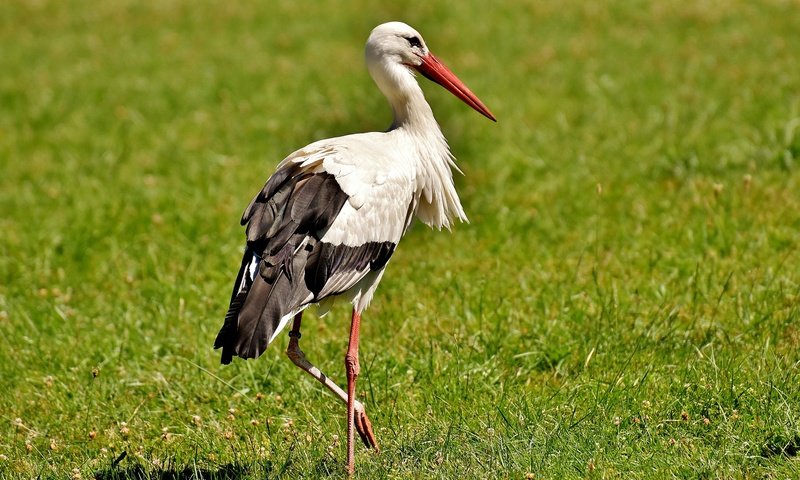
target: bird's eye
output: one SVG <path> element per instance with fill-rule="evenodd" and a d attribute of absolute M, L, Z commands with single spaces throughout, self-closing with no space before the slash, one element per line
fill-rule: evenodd
<path fill-rule="evenodd" d="M 408 37 L 407 39 L 411 47 L 414 48 L 412 47 L 422 48 L 422 44 L 420 39 L 415 36 L 411 36 L 413 37 Z"/>

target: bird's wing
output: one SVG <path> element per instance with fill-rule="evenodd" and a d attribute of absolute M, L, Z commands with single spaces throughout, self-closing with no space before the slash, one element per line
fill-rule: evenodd
<path fill-rule="evenodd" d="M 229 309 L 215 343 L 215 348 L 222 347 L 222 363 L 229 363 L 234 355 L 246 358 L 258 357 L 292 317 L 314 298 L 305 281 L 307 264 L 320 230 L 327 229 L 348 199 L 333 176 L 325 172 L 292 164 L 279 169 L 249 205 L 242 216 L 242 223 L 246 225 L 247 244 L 238 276 L 234 284 Z"/>
<path fill-rule="evenodd" d="M 308 304 L 349 291 L 372 273 L 381 271 L 391 256 L 408 220 L 408 201 L 411 195 L 402 191 L 402 179 L 390 173 L 382 181 L 376 169 L 365 168 L 346 158 L 357 154 L 343 145 L 320 143 L 311 145 L 287 157 L 243 213 L 242 224 L 246 225 L 247 247 L 233 291 L 228 314 L 214 347 L 223 347 L 223 363 L 228 363 L 234 354 L 247 358 L 259 356 L 293 315 Z"/>

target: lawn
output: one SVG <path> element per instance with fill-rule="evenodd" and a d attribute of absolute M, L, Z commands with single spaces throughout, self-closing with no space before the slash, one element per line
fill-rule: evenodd
<path fill-rule="evenodd" d="M 465 175 L 456 179 L 470 222 L 440 233 L 416 224 L 400 245 L 362 325 L 360 393 L 382 446 L 380 456 L 358 447 L 356 478 L 800 478 L 800 158 L 800 4 L 792 1 L 614 2 L 425 2 L 377 6 L 365 1 L 344 2 L 10 1 L 0 3 L 0 394 L 0 478 L 344 478 L 345 407 L 284 357 L 285 336 L 257 360 L 222 366 L 212 344 L 225 312 L 244 239 L 238 216 L 284 155 L 319 138 L 388 127 L 392 113 L 363 66 L 363 43 L 374 25 L 397 18 L 417 27 L 433 50 L 479 95 L 500 120 L 494 125 L 424 78 L 424 89 Z M 342 383 L 350 309 L 341 304 L 323 319 L 307 314 L 301 346 L 320 369 Z"/>

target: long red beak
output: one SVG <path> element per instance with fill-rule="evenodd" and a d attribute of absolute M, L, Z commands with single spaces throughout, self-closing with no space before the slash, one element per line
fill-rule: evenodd
<path fill-rule="evenodd" d="M 476 95 L 443 64 L 430 52 L 427 56 L 421 57 L 422 63 L 415 68 L 425 77 L 437 83 L 445 88 L 465 103 L 486 117 L 493 121 L 497 121 L 495 117 Z"/>

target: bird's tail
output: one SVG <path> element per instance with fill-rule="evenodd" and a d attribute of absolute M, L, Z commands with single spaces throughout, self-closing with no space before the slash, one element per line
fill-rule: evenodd
<path fill-rule="evenodd" d="M 256 358 L 262 354 L 273 339 L 285 326 L 295 313 L 291 299 L 296 296 L 291 274 L 287 271 L 282 262 L 277 265 L 263 264 L 266 261 L 262 259 L 249 247 L 245 252 L 237 279 L 234 285 L 229 308 L 222 327 L 217 335 L 214 345 L 215 349 L 222 348 L 221 363 L 229 364 L 234 356 L 245 358 Z"/>

